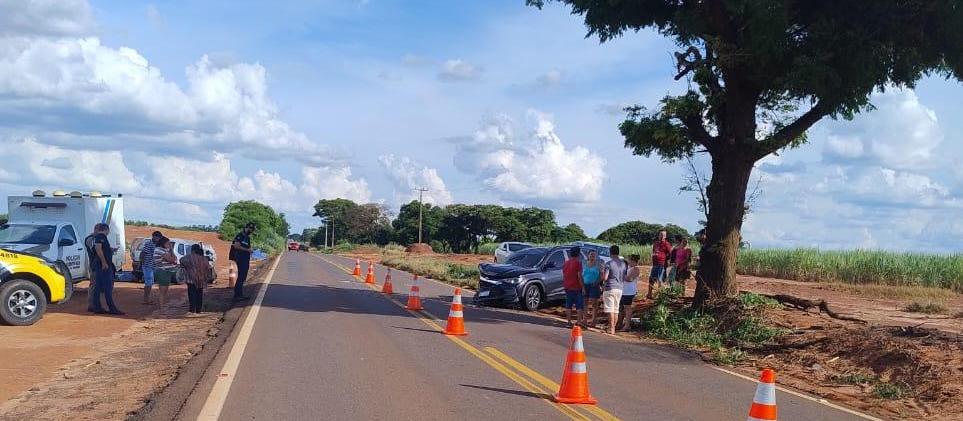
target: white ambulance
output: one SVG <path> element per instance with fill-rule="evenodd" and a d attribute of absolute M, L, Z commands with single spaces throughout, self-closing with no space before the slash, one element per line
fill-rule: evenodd
<path fill-rule="evenodd" d="M 85 194 L 78 192 L 65 193 L 57 190 L 50 196 L 38 190 L 31 196 L 8 196 L 8 222 L 0 226 L 0 248 L 40 256 L 51 262 L 60 262 L 66 267 L 74 283 L 88 278 L 88 259 L 83 239 L 92 234 L 94 226 L 98 223 L 107 223 L 111 229 L 108 238 L 114 251 L 113 260 L 118 271 L 123 267 L 126 255 L 125 220 L 122 194 L 113 196 L 96 192 Z"/>

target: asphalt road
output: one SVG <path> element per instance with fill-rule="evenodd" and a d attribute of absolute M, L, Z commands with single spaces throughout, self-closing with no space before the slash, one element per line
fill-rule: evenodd
<path fill-rule="evenodd" d="M 345 258 L 286 252 L 279 261 L 247 338 L 240 327 L 229 340 L 181 412 L 179 419 L 193 420 L 214 405 L 221 420 L 467 420 L 508 419 L 531 420 L 582 419 L 665 420 L 745 420 L 755 389 L 755 383 L 713 368 L 689 354 L 669 347 L 636 344 L 590 331 L 584 337 L 591 391 L 599 401 L 598 407 L 554 404 L 548 396 L 557 391 L 571 331 L 553 319 L 513 310 L 465 306 L 467 337 L 455 338 L 442 335 L 453 287 L 430 281 L 420 282 L 425 312 L 411 313 L 403 308 L 412 276 L 392 269 L 395 294 L 389 298 L 350 275 L 354 262 Z M 857 420 L 865 418 L 783 391 L 776 392 L 781 420 Z M 235 372 L 224 366 L 232 351 L 240 357 Z M 379 266 L 375 268 L 379 286 L 387 269 Z"/>

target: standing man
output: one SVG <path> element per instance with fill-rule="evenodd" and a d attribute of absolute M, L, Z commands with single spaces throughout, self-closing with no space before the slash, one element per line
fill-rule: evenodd
<path fill-rule="evenodd" d="M 155 250 L 157 244 L 163 236 L 159 231 L 154 231 L 150 239 L 146 240 L 143 245 L 139 256 L 141 264 L 142 278 L 144 282 L 143 299 L 143 304 L 148 305 L 153 304 L 150 299 L 151 291 L 154 281 L 154 270 L 156 266 L 155 257 Z"/>
<path fill-rule="evenodd" d="M 584 302 L 585 288 L 582 271 L 583 271 L 581 260 L 582 258 L 580 248 L 576 246 L 569 249 L 569 258 L 564 263 L 562 268 L 563 276 L 563 286 L 566 296 L 565 304 L 567 312 L 567 318 L 569 327 L 573 327 L 572 316 L 572 308 L 575 307 L 577 314 L 577 323 L 585 327 L 584 312 Z"/>
<path fill-rule="evenodd" d="M 249 222 L 245 226 L 243 230 L 234 238 L 229 255 L 229 259 L 235 262 L 237 269 L 237 280 L 234 286 L 234 295 L 233 299 L 238 302 L 250 298 L 243 295 L 243 289 L 247 276 L 252 252 L 250 235 L 255 231 L 256 227 L 253 222 Z"/>
<path fill-rule="evenodd" d="M 90 266 L 93 274 L 91 293 L 92 297 L 88 310 L 97 314 L 103 314 L 124 315 L 125 313 L 119 310 L 114 303 L 113 296 L 114 277 L 116 269 L 113 263 L 113 255 L 114 251 L 108 240 L 109 226 L 104 223 L 97 223 L 94 228 L 94 233 L 85 239 L 85 244 L 90 262 Z M 100 301 L 100 294 L 105 295 L 108 311 L 104 311 Z"/>
<path fill-rule="evenodd" d="M 620 256 L 620 248 L 616 245 L 610 246 L 610 255 L 611 259 L 605 264 L 604 285 L 604 290 L 602 294 L 603 307 L 603 311 L 608 314 L 609 321 L 608 332 L 614 335 L 618 319 L 620 303 L 628 269 L 627 264 Z"/>
<path fill-rule="evenodd" d="M 646 297 L 648 299 L 653 299 L 652 293 L 654 284 L 658 281 L 660 290 L 662 287 L 662 283 L 665 272 L 667 259 L 672 249 L 671 244 L 666 240 L 667 236 L 667 231 L 660 231 L 657 240 L 653 243 L 652 250 L 652 268 L 650 273 L 648 291 Z"/>

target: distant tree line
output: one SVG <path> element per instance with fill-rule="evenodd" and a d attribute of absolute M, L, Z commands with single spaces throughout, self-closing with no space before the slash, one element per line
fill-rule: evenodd
<path fill-rule="evenodd" d="M 174 226 L 166 224 L 157 224 L 142 220 L 128 220 L 124 223 L 129 226 L 148 226 L 167 229 L 184 231 L 207 232 L 218 232 L 219 228 L 217 225 L 198 225 L 178 226 Z M 0 218 L 1 220 L 6 218 Z"/>
<path fill-rule="evenodd" d="M 463 253 L 477 251 L 480 244 L 487 242 L 520 241 L 535 243 L 562 243 L 589 239 L 581 227 L 574 223 L 563 226 L 558 225 L 553 211 L 534 207 L 520 208 L 486 205 L 453 204 L 444 207 L 425 204 L 422 210 L 422 241 L 431 245 L 434 250 Z M 380 204 L 360 204 L 344 199 L 325 199 L 315 204 L 315 215 L 328 221 L 327 238 L 323 227 L 306 229 L 297 237 L 315 247 L 346 242 L 357 244 L 372 243 L 382 245 L 392 242 L 405 245 L 418 242 L 419 201 L 413 201 L 402 205 L 396 217 L 392 218 L 387 208 Z M 670 235 L 679 234 L 689 235 L 685 229 L 672 224 L 666 225 L 650 224 L 640 221 L 631 221 L 608 229 L 599 236 L 599 240 L 622 244 L 650 244 L 660 230 L 668 230 Z"/>

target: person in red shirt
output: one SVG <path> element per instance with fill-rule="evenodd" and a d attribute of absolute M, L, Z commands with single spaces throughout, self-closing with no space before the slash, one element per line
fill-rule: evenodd
<path fill-rule="evenodd" d="M 681 235 L 677 237 L 677 243 L 676 247 L 673 251 L 673 261 L 669 263 L 674 264 L 675 276 L 675 281 L 681 284 L 684 293 L 686 282 L 691 276 L 690 265 L 692 258 L 692 251 L 688 246 L 688 239 Z"/>
<path fill-rule="evenodd" d="M 564 263 L 562 268 L 563 276 L 563 285 L 566 295 L 566 302 L 567 318 L 569 327 L 573 326 L 572 317 L 572 309 L 575 308 L 577 312 L 577 322 L 584 326 L 584 300 L 585 288 L 582 276 L 581 252 L 579 247 L 572 247 L 569 251 L 569 257 Z"/>
<path fill-rule="evenodd" d="M 657 240 L 653 243 L 652 250 L 652 268 L 650 272 L 648 291 L 646 297 L 648 299 L 654 299 L 652 294 L 654 285 L 657 281 L 661 290 L 662 284 L 665 273 L 666 265 L 668 257 L 672 250 L 672 246 L 666 239 L 667 235 L 667 231 L 660 231 Z"/>

